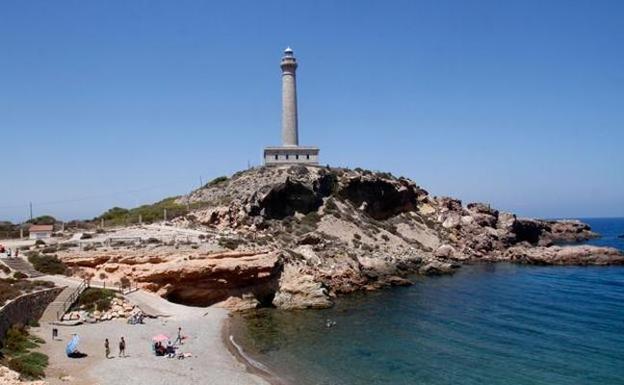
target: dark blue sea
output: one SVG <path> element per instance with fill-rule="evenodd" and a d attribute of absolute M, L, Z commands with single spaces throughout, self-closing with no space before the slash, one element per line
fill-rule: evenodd
<path fill-rule="evenodd" d="M 232 319 L 232 326 L 236 341 L 252 356 L 289 383 L 306 385 L 321 384 L 422 384 L 593 385 L 624 384 L 624 267 L 552 267 L 494 264 L 462 267 L 454 276 L 432 277 L 416 277 L 416 285 L 342 298 L 333 309 L 291 312 L 268 309 Z M 583 219 L 604 237 L 588 243 L 624 248 L 624 240 L 617 237 L 624 233 L 624 218 L 618 219 Z M 333 328 L 325 326 L 328 319 L 337 322 Z"/>

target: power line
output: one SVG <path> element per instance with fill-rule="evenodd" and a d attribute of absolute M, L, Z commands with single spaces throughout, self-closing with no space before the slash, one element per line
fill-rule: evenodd
<path fill-rule="evenodd" d="M 140 188 L 107 193 L 87 196 L 63 200 L 59 200 L 43 202 L 29 202 L 30 211 L 32 212 L 32 206 L 45 206 L 72 203 L 102 198 L 109 197 L 117 195 L 128 194 L 145 191 L 153 190 L 159 188 L 173 185 L 179 183 L 177 182 L 183 179 L 179 179 L 178 181 L 172 182 Z M 21 204 L 17 205 L 1 206 L 0 205 L 0 209 L 12 209 L 23 208 L 26 204 Z"/>

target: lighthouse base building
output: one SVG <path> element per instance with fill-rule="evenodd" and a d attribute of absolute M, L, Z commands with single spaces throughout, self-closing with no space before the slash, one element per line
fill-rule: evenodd
<path fill-rule="evenodd" d="M 301 146 L 296 146 L 294 147 L 266 147 L 264 150 L 264 162 L 266 165 L 275 164 L 298 163 L 311 164 L 319 164 L 319 147 Z"/>
<path fill-rule="evenodd" d="M 319 163 L 319 148 L 310 146 L 299 146 L 298 133 L 297 97 L 296 86 L 296 71 L 298 64 L 291 48 L 287 48 L 284 52 L 280 65 L 282 72 L 282 146 L 265 147 L 263 157 L 265 165 L 298 163 L 296 164 L 310 164 L 314 165 Z"/>

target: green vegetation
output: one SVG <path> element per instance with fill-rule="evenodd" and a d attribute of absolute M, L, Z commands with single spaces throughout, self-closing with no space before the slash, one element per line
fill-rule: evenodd
<path fill-rule="evenodd" d="M 164 219 L 164 210 L 167 209 L 167 219 L 171 219 L 188 214 L 188 207 L 184 205 L 180 205 L 175 202 L 179 197 L 170 197 L 153 204 L 144 205 L 131 209 L 116 207 L 110 209 L 100 216 L 95 218 L 94 221 L 98 222 L 103 219 L 106 226 L 112 226 L 139 223 L 139 218 L 145 223 L 157 222 Z"/>
<path fill-rule="evenodd" d="M 39 225 L 54 225 L 57 221 L 55 218 L 49 215 L 44 215 L 32 219 L 28 221 L 27 222 L 27 223 Z"/>
<path fill-rule="evenodd" d="M 9 282 L 14 281 L 10 279 L 2 279 L 0 282 L 0 306 L 4 305 L 6 301 L 13 299 L 17 297 L 22 293 Z"/>
<path fill-rule="evenodd" d="M 319 215 L 316 211 L 312 211 L 307 214 L 301 219 L 301 223 L 307 226 L 311 227 L 316 228 L 316 227 L 318 223 L 321 219 Z"/>
<path fill-rule="evenodd" d="M 31 281 L 23 279 L 10 278 L 0 279 L 0 307 L 7 301 L 15 298 L 23 294 L 41 289 L 54 287 L 53 282 L 37 280 Z"/>
<path fill-rule="evenodd" d="M 112 299 L 115 298 L 115 293 L 111 290 L 106 289 L 94 288 L 90 287 L 85 290 L 79 297 L 76 302 L 75 307 L 84 309 L 88 311 L 92 311 L 96 310 L 105 311 L 110 309 Z"/>
<path fill-rule="evenodd" d="M 20 279 L 28 278 L 29 277 L 25 274 L 19 271 L 15 271 L 13 274 L 13 276 L 14 278 L 19 280 Z"/>
<path fill-rule="evenodd" d="M 5 239 L 15 238 L 19 237 L 20 233 L 19 228 L 20 230 L 20 225 L 11 223 L 12 222 L 6 221 L 0 221 L 0 239 Z"/>
<path fill-rule="evenodd" d="M 219 176 L 208 182 L 203 188 L 215 186 L 222 183 L 227 181 L 229 177 L 225 176 Z"/>
<path fill-rule="evenodd" d="M 65 274 L 67 270 L 67 266 L 54 255 L 46 255 L 35 253 L 31 253 L 28 257 L 29 261 L 37 271 L 46 274 Z"/>
<path fill-rule="evenodd" d="M 44 341 L 29 334 L 27 329 L 24 325 L 18 324 L 12 326 L 7 332 L 4 346 L 2 350 L 2 355 L 9 368 L 19 373 L 27 379 L 39 379 L 44 377 L 44 371 L 48 364 L 48 357 L 44 354 L 37 352 L 31 352 L 31 350 L 37 348 L 40 344 L 44 343 Z"/>
<path fill-rule="evenodd" d="M 237 249 L 240 245 L 244 243 L 244 241 L 240 239 L 230 238 L 221 238 L 218 240 L 218 244 L 222 247 L 232 250 L 233 250 Z"/>

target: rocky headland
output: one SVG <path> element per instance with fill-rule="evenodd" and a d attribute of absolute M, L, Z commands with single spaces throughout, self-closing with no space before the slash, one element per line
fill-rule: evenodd
<path fill-rule="evenodd" d="M 78 275 L 118 280 L 124 278 L 173 302 L 202 306 L 219 303 L 231 309 L 245 309 L 268 305 L 288 309 L 329 307 L 336 296 L 361 290 L 374 290 L 389 286 L 410 284 L 408 277 L 413 274 L 451 274 L 464 263 L 508 261 L 513 263 L 597 265 L 624 264 L 624 255 L 616 249 L 587 246 L 563 246 L 598 236 L 587 224 L 574 220 L 545 220 L 520 218 L 511 213 L 500 212 L 484 203 L 467 203 L 448 197 L 435 197 L 409 179 L 372 171 L 305 166 L 273 166 L 253 169 L 237 173 L 230 178 L 220 178 L 186 196 L 177 198 L 179 203 L 195 208 L 191 213 L 170 222 L 169 226 L 196 231 L 200 235 L 184 242 L 149 241 L 143 246 L 93 248 L 80 251 L 69 249 L 59 251 L 58 255 Z"/>

